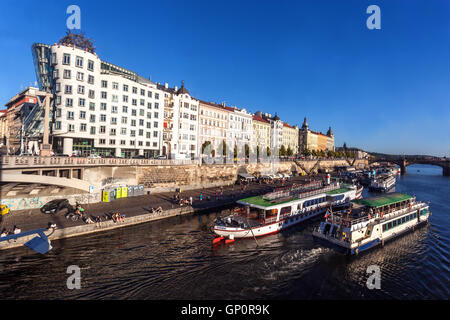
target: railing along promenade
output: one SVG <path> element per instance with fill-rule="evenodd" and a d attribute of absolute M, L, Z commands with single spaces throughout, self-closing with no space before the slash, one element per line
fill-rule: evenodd
<path fill-rule="evenodd" d="M 36 168 L 41 167 L 87 167 L 110 166 L 153 166 L 176 165 L 187 165 L 198 164 L 198 160 L 170 160 L 148 159 L 131 159 L 109 158 L 93 158 L 71 157 L 50 157 L 28 156 L 2 156 L 0 159 L 0 169 Z"/>
<path fill-rule="evenodd" d="M 152 159 L 106 158 L 68 157 L 51 157 L 29 156 L 0 156 L 0 169 L 40 168 L 61 167 L 86 167 L 109 166 L 166 166 L 197 165 L 201 163 L 199 159 L 190 160 Z M 264 160 L 257 160 L 261 163 L 272 162 L 288 162 L 293 161 L 302 162 L 333 161 L 344 160 L 340 158 L 308 158 L 304 159 L 282 158 L 276 160 L 269 158 Z M 222 159 L 222 161 L 214 161 L 210 164 L 244 164 L 253 163 L 248 159 L 231 160 L 231 162 L 227 159 Z M 208 165 L 204 161 L 202 165 Z M 256 164 L 256 159 L 253 160 Z"/>

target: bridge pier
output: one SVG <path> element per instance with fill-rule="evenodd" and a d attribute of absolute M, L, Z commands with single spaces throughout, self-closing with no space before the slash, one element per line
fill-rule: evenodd
<path fill-rule="evenodd" d="M 400 163 L 401 175 L 406 175 L 407 170 L 406 169 L 407 165 L 408 165 L 406 161 L 407 160 L 404 160 Z"/>
<path fill-rule="evenodd" d="M 450 176 L 450 164 L 446 166 L 447 167 L 443 166 L 443 176 Z"/>

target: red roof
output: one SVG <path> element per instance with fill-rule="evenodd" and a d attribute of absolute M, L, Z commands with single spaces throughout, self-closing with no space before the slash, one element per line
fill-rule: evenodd
<path fill-rule="evenodd" d="M 269 123 L 270 122 L 256 115 L 253 115 L 253 120 L 263 122 L 265 123 Z"/>
<path fill-rule="evenodd" d="M 283 123 L 284 126 L 287 127 L 294 129 L 296 129 L 287 123 Z"/>

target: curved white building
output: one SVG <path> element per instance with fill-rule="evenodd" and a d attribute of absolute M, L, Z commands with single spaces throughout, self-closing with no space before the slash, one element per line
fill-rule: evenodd
<path fill-rule="evenodd" d="M 158 88 L 157 84 L 141 77 L 133 72 L 101 60 L 93 51 L 80 48 L 74 45 L 55 44 L 51 46 L 43 44 L 33 44 L 33 52 L 38 80 L 42 90 L 49 91 L 54 94 L 54 100 L 51 117 L 52 121 L 51 133 L 53 148 L 58 152 L 70 155 L 74 153 L 87 156 L 91 154 L 108 155 L 127 157 L 135 155 L 155 156 L 161 154 L 164 111 L 164 92 Z"/>

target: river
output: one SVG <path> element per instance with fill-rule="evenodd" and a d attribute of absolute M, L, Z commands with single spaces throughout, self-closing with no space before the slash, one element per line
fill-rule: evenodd
<path fill-rule="evenodd" d="M 414 165 L 408 167 L 408 174 L 398 178 L 396 191 L 416 195 L 419 200 L 431 201 L 430 208 L 432 212 L 430 223 L 385 245 L 354 258 L 343 256 L 314 242 L 311 233 L 320 221 L 310 221 L 277 234 L 258 239 L 258 247 L 254 240 L 241 240 L 230 246 L 211 247 L 213 236 L 208 228 L 218 213 L 176 217 L 165 220 L 133 226 L 98 234 L 52 242 L 53 249 L 44 256 L 32 252 L 26 247 L 0 252 L 0 290 L 3 299 L 393 299 L 449 299 L 450 265 L 450 177 L 442 177 L 442 170 L 438 167 Z M 66 283 L 68 276 L 66 268 L 71 265 L 80 266 L 81 289 L 68 290 Z M 367 268 L 373 265 L 379 266 L 381 273 L 380 289 L 369 290 L 366 285 L 368 277 Z M 371 195 L 365 189 L 364 197 Z"/>

